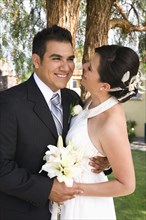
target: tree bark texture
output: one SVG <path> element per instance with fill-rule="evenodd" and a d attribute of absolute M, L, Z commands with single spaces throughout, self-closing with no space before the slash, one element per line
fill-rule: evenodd
<path fill-rule="evenodd" d="M 94 53 L 94 51 L 95 47 L 99 47 L 100 46 L 108 43 L 108 34 L 109 22 L 111 14 L 111 9 L 113 4 L 115 0 L 87 0 L 87 9 L 86 7 L 87 13 L 86 33 L 84 48 L 83 63 L 87 61 Z"/>
<path fill-rule="evenodd" d="M 73 37 L 73 45 L 75 45 L 75 40 L 77 28 L 78 23 L 79 9 L 79 5 L 80 1 L 78 0 L 46 0 L 47 16 L 47 23 L 48 27 L 50 25 L 56 24 L 66 28 L 70 31 Z"/>

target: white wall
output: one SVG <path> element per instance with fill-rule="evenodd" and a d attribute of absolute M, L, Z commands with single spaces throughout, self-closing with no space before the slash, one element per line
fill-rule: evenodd
<path fill-rule="evenodd" d="M 144 123 L 146 123 L 146 93 L 142 95 L 142 100 L 130 100 L 127 102 L 122 104 L 126 113 L 127 120 L 135 120 L 137 124 L 137 127 L 136 125 L 135 130 L 136 136 L 140 137 L 144 137 Z"/>

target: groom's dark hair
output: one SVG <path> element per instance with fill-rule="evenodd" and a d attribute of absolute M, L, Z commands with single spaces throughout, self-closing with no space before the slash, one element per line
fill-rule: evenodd
<path fill-rule="evenodd" d="M 49 26 L 36 34 L 33 40 L 33 42 L 32 53 L 36 53 L 40 58 L 42 60 L 44 55 L 46 51 L 46 45 L 48 41 L 68 42 L 72 45 L 72 36 L 70 31 L 64 28 L 57 25 L 51 25 L 53 26 Z"/>

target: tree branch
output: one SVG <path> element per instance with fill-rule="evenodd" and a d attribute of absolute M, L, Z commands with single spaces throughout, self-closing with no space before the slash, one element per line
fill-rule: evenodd
<path fill-rule="evenodd" d="M 117 9 L 124 19 L 128 21 L 128 15 L 123 9 L 118 2 L 114 2 L 114 4 L 113 4 L 115 7 Z"/>
<path fill-rule="evenodd" d="M 138 21 L 138 25 L 134 25 L 130 22 L 128 18 L 129 14 L 130 13 L 126 13 L 125 11 L 117 1 L 113 3 L 115 4 L 114 5 L 117 10 L 121 15 L 122 17 L 121 19 L 115 18 L 111 19 L 109 22 L 109 29 L 112 29 L 118 27 L 118 28 L 122 28 L 124 32 L 128 34 L 129 33 L 133 31 L 137 31 L 139 32 L 146 31 L 146 23 L 139 25 L 139 21 L 138 14 L 135 8 L 131 4 L 131 9 L 129 10 L 133 9 Z"/>
<path fill-rule="evenodd" d="M 146 31 L 146 24 L 142 25 L 138 25 L 137 27 L 137 25 L 133 25 L 128 21 L 124 19 L 111 19 L 109 23 L 109 29 L 112 29 L 118 27 L 123 29 L 125 33 L 129 33 L 133 31 L 137 31 L 139 32 Z"/>

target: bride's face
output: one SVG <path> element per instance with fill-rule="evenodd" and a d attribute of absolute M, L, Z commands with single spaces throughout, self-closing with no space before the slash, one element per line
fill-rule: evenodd
<path fill-rule="evenodd" d="M 97 92 L 98 89 L 101 88 L 102 83 L 100 81 L 100 77 L 98 72 L 98 68 L 100 63 L 100 56 L 97 54 L 95 54 L 91 59 L 90 61 L 84 64 L 83 65 L 83 73 L 81 83 L 85 88 L 87 92 L 88 90 L 90 93 Z"/>

